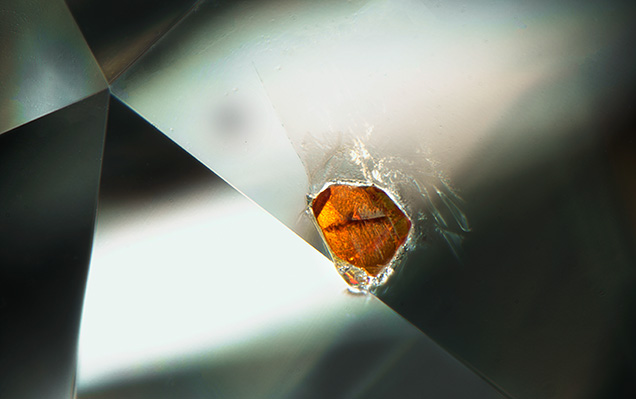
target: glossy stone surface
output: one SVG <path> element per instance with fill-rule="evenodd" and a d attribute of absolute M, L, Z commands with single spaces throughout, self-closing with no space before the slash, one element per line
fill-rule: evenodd
<path fill-rule="evenodd" d="M 325 239 L 333 255 L 345 262 L 364 270 L 370 276 L 377 277 L 394 256 L 407 237 L 412 223 L 385 192 L 376 187 L 370 186 L 358 186 L 338 184 L 330 186 L 321 192 L 312 202 L 312 210 Z"/>

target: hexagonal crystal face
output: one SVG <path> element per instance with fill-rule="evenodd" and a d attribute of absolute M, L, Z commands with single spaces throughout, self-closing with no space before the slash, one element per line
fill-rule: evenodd
<path fill-rule="evenodd" d="M 411 221 L 383 190 L 373 186 L 360 186 L 341 184 L 334 184 L 323 190 L 311 203 L 312 210 L 322 234 L 343 278 L 352 286 L 365 290 L 371 285 L 379 285 L 386 275 L 387 267 L 406 240 L 411 227 Z"/>

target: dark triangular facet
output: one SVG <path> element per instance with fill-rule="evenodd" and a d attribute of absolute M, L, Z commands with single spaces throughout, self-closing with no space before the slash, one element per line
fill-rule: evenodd
<path fill-rule="evenodd" d="M 196 4 L 198 0 L 138 0 L 134 1 L 124 0 L 107 1 L 91 0 L 66 0 L 69 8 L 73 14 L 107 79 L 111 81 L 139 57 L 155 42 L 182 18 Z"/>
<path fill-rule="evenodd" d="M 74 389 L 78 330 L 93 235 L 99 177 L 106 119 L 108 92 L 102 92 L 87 99 L 24 125 L 0 136 L 0 354 L 0 397 L 35 399 L 47 397 L 71 397 Z"/>

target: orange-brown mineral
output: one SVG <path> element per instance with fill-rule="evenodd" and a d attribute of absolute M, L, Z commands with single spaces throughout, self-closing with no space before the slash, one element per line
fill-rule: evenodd
<path fill-rule="evenodd" d="M 333 255 L 350 264 L 364 270 L 371 276 L 376 277 L 391 260 L 401 245 L 405 242 L 411 226 L 411 222 L 392 200 L 381 190 L 372 186 L 357 186 L 337 184 L 330 186 L 321 192 L 313 201 L 311 206 L 316 220 Z"/>

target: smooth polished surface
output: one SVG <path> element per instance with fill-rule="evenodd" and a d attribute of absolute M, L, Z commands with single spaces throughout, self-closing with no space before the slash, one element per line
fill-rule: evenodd
<path fill-rule="evenodd" d="M 108 93 L 104 92 L 0 135 L 0 397 L 25 399 L 70 398 L 74 394 L 78 333 L 92 241 L 107 110 Z"/>
<path fill-rule="evenodd" d="M 0 73 L 0 134 L 13 128 L 71 104 L 105 89 L 106 83 L 101 72 L 63 0 L 3 0 L 0 6 Z"/>
<path fill-rule="evenodd" d="M 256 397 L 297 398 L 412 397 L 431 396 L 437 398 L 501 398 L 501 394 L 374 297 L 349 295 L 343 281 L 333 272 L 329 261 L 272 217 L 214 175 L 192 157 L 117 101 L 113 101 L 109 120 L 95 242 L 82 321 L 79 362 L 79 398 L 127 399 L 138 398 L 233 398 Z"/>

